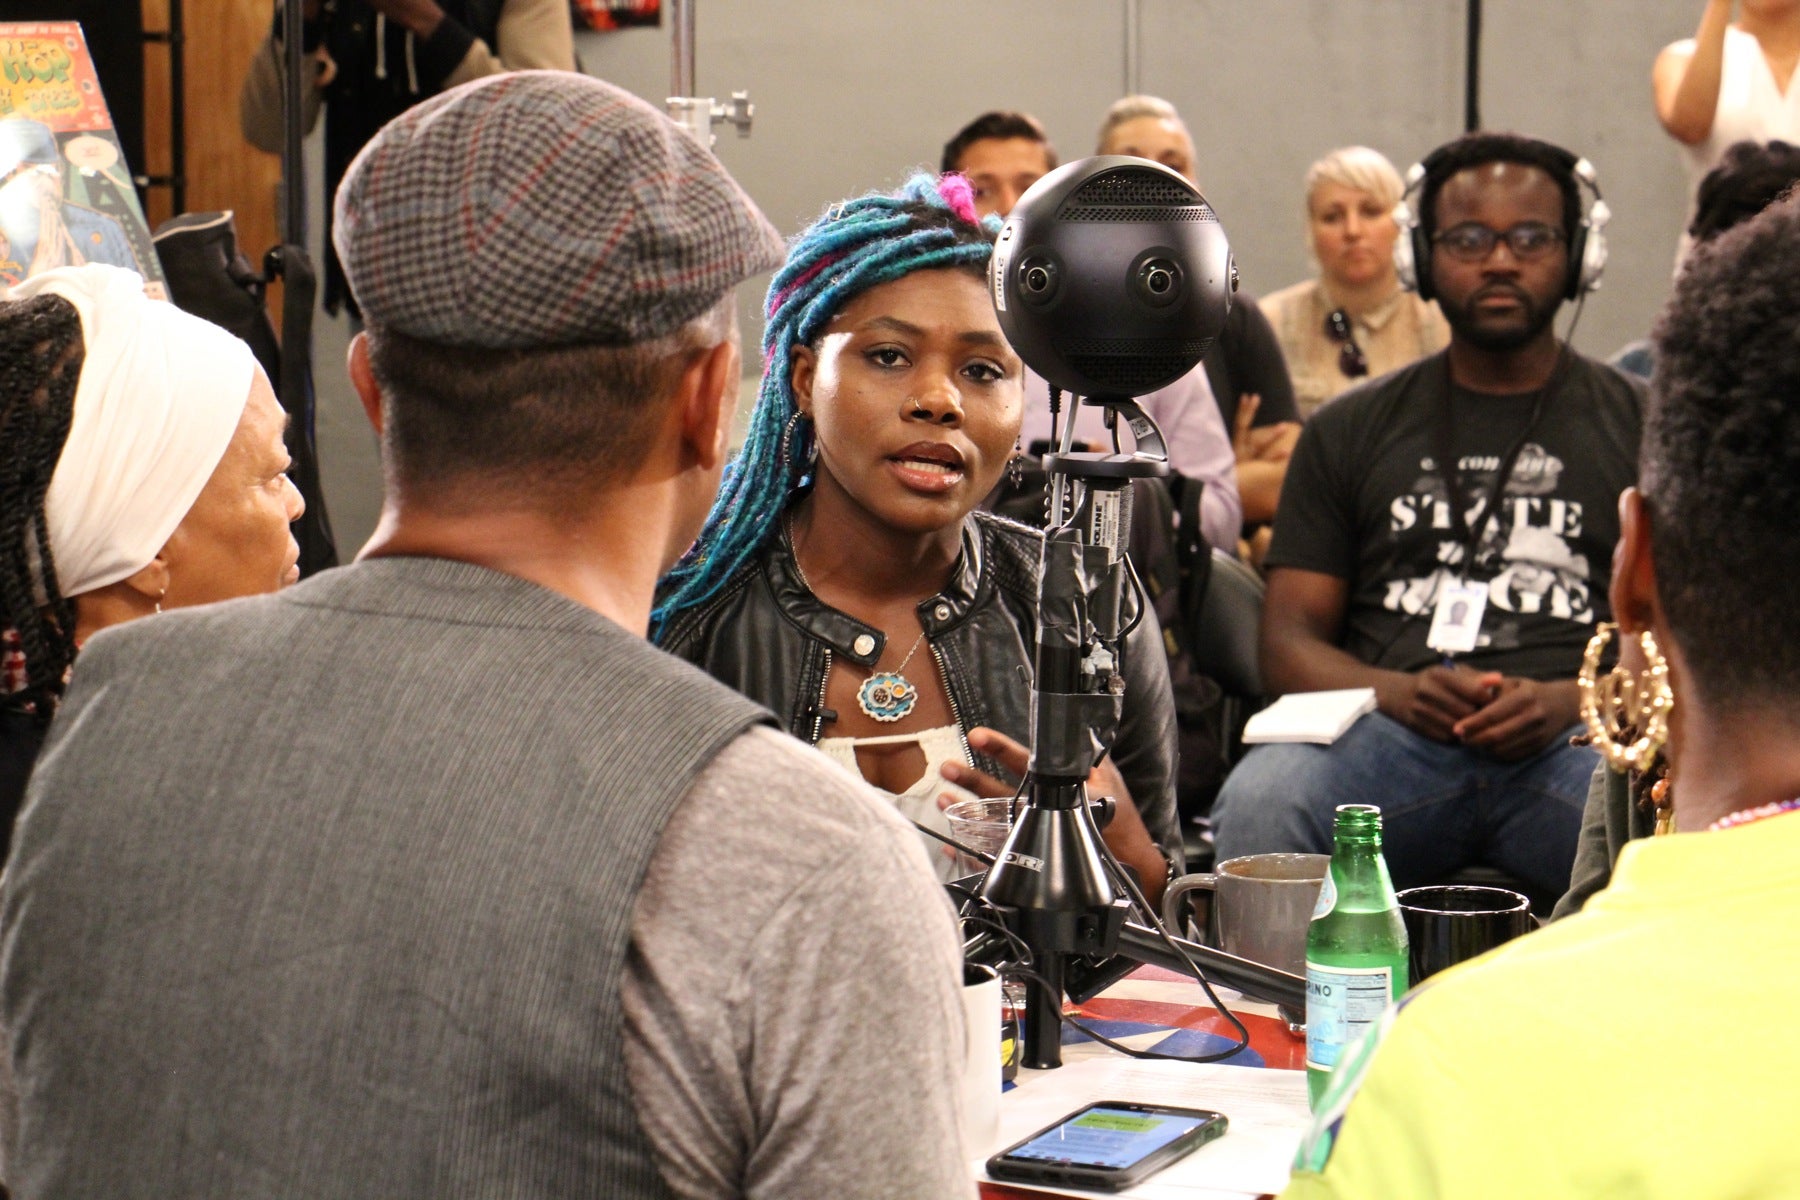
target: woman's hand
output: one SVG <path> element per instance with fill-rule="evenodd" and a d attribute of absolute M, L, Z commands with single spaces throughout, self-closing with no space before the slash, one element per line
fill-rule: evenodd
<path fill-rule="evenodd" d="M 1122 864 L 1134 867 L 1153 910 L 1158 905 L 1168 877 L 1168 862 L 1148 832 L 1135 803 L 1110 756 L 1092 770 L 1087 784 L 1090 797 L 1109 796 L 1115 800 L 1113 817 L 1102 833 L 1105 843 Z M 1029 751 L 1023 744 L 991 728 L 978 727 L 968 732 L 970 747 L 999 761 L 1010 772 L 1022 778 L 1028 768 Z M 939 768 L 943 778 L 983 797 L 1009 797 L 1018 789 L 964 763 L 946 762 Z M 939 803 L 946 806 L 950 799 L 944 796 Z"/>

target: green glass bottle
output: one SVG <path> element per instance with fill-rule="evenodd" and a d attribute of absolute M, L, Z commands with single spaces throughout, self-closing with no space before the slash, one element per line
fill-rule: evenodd
<path fill-rule="evenodd" d="M 1332 862 L 1309 928 L 1306 956 L 1306 1062 L 1310 1102 L 1316 1110 L 1332 1069 L 1340 1057 L 1408 986 L 1408 941 L 1394 890 L 1381 850 L 1381 812 L 1371 805 L 1344 805 L 1337 808 Z"/>

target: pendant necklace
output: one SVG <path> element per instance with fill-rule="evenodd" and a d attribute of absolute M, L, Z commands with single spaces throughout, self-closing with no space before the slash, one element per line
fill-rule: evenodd
<path fill-rule="evenodd" d="M 857 692 L 858 707 L 871 719 L 884 723 L 895 722 L 907 716 L 917 704 L 918 688 L 902 674 L 926 638 L 924 629 L 897 668 L 891 671 L 875 673 L 862 683 Z M 795 572 L 809 592 L 814 591 L 800 564 L 790 515 L 784 519 L 784 527 Z"/>
<path fill-rule="evenodd" d="M 904 676 L 903 671 L 924 641 L 925 635 L 923 631 L 897 669 L 871 675 L 860 687 L 857 694 L 858 705 L 865 714 L 878 722 L 895 722 L 908 715 L 916 704 L 918 688 Z"/>

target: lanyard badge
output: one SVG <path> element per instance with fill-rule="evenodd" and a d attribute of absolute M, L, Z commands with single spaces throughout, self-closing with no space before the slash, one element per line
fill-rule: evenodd
<path fill-rule="evenodd" d="M 1440 587 L 1432 622 L 1425 641 L 1431 649 L 1446 655 L 1472 652 L 1476 647 L 1481 624 L 1488 598 L 1488 589 L 1485 583 L 1456 580 Z"/>

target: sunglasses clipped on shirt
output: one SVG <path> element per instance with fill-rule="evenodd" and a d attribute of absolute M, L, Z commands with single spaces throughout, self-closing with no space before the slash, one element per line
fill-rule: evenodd
<path fill-rule="evenodd" d="M 1502 232 L 1476 222 L 1466 222 L 1433 235 L 1433 242 L 1450 256 L 1466 263 L 1483 262 L 1490 256 L 1498 242 L 1504 240 L 1515 259 L 1529 261 L 1544 257 L 1563 241 L 1563 232 L 1543 222 L 1527 222 L 1516 225 Z"/>
<path fill-rule="evenodd" d="M 1324 328 L 1325 335 L 1333 342 L 1339 345 L 1339 369 L 1346 378 L 1361 378 L 1369 373 L 1368 363 L 1363 351 L 1356 342 L 1349 316 L 1344 309 L 1336 309 L 1327 316 Z"/>

